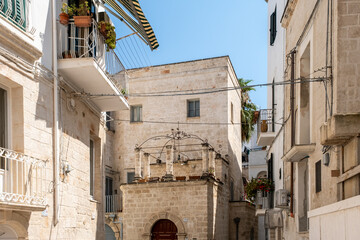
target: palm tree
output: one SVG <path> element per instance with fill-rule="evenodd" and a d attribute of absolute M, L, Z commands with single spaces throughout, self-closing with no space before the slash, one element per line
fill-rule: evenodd
<path fill-rule="evenodd" d="M 238 81 L 241 88 L 241 117 L 242 137 L 242 141 L 247 143 L 250 139 L 254 131 L 255 125 L 254 127 L 255 121 L 254 114 L 257 110 L 257 106 L 253 103 L 251 101 L 249 94 L 250 91 L 255 91 L 255 88 L 251 87 L 248 87 L 248 84 L 253 81 L 251 80 L 246 80 L 242 78 L 239 78 Z"/>

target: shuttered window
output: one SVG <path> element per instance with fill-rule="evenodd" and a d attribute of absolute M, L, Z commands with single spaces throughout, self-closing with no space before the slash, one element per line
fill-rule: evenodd
<path fill-rule="evenodd" d="M 275 10 L 271 15 L 270 18 L 270 45 L 273 45 L 275 41 L 276 35 L 276 7 Z"/>
<path fill-rule="evenodd" d="M 200 115 L 200 100 L 188 100 L 187 103 L 187 117 L 199 117 Z"/>
<path fill-rule="evenodd" d="M 0 14 L 19 27 L 23 30 L 27 29 L 26 28 L 26 1 L 24 0 L 0 0 Z"/>
<path fill-rule="evenodd" d="M 317 162 L 316 161 L 315 171 L 316 171 L 315 175 L 316 185 L 316 193 L 321 191 L 321 160 Z"/>
<path fill-rule="evenodd" d="M 131 106 L 131 122 L 142 122 L 142 106 L 140 105 L 138 106 Z"/>
<path fill-rule="evenodd" d="M 6 97 L 6 92 L 4 89 L 0 88 L 0 147 L 5 148 L 6 146 L 7 133 L 6 129 L 7 121 L 7 105 L 6 101 L 7 95 Z M 0 167 L 1 169 L 5 169 L 5 159 L 1 157 L 0 158 Z"/>

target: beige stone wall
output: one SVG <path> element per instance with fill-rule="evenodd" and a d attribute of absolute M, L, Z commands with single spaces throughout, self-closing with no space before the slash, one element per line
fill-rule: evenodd
<path fill-rule="evenodd" d="M 145 239 L 149 239 L 152 227 L 155 222 L 160 219 L 168 219 L 174 222 L 178 229 L 179 239 L 186 237 L 190 239 L 196 238 L 200 240 L 211 239 L 228 239 L 227 224 L 228 214 L 228 210 L 227 206 L 228 202 L 227 194 L 223 192 L 224 188 L 211 181 L 201 180 L 196 181 L 178 182 L 168 182 L 146 183 L 121 185 L 121 189 L 124 194 L 124 208 L 121 217 L 123 217 L 124 239 L 134 240 Z"/>
<path fill-rule="evenodd" d="M 41 77 L 35 77 L 31 74 L 26 73 L 10 62 L 0 57 L 0 61 L 6 61 L 0 64 L 0 84 L 7 89 L 11 96 L 10 103 L 11 130 L 9 148 L 43 160 L 48 160 L 46 167 L 45 183 L 43 187 L 46 194 L 48 204 L 46 208 L 48 216 L 42 216 L 40 211 L 24 212 L 21 207 L 16 210 L 0 210 L 0 222 L 9 224 L 19 231 L 24 233 L 28 239 L 97 239 L 102 238 L 104 226 L 103 203 L 103 158 L 104 146 L 111 136 L 106 135 L 106 132 L 100 121 L 100 114 L 94 112 L 78 98 L 74 98 L 75 102 L 75 109 L 68 108 L 71 89 L 64 84 L 61 85 L 60 122 L 61 130 L 60 138 L 61 180 L 59 184 L 60 219 L 57 225 L 53 227 L 53 213 L 54 209 L 53 200 L 54 185 L 53 178 L 53 155 L 52 145 L 53 105 L 52 80 Z M 96 155 L 95 200 L 90 200 L 89 185 L 90 180 L 89 173 L 89 147 L 90 137 L 94 139 Z M 69 164 L 72 170 L 67 176 L 63 176 L 62 165 Z M 106 148 L 108 158 L 111 158 L 111 153 Z"/>
<path fill-rule="evenodd" d="M 333 54 L 332 63 L 333 63 L 334 99 L 331 101 L 331 85 L 328 83 L 328 90 L 329 102 L 334 101 L 333 114 L 346 114 L 359 112 L 359 99 L 360 95 L 358 91 L 359 85 L 357 80 L 359 75 L 358 67 L 359 51 L 359 9 L 360 3 L 356 1 L 333 1 L 333 34 L 332 38 L 333 46 L 326 53 L 327 1 L 320 1 L 314 16 L 300 41 L 299 40 L 317 0 L 297 2 L 286 30 L 286 54 L 296 47 L 295 79 L 301 77 L 304 66 L 303 57 L 307 47 L 310 47 L 309 77 L 315 78 L 325 76 L 325 71 L 316 71 L 326 65 L 326 55 L 330 60 L 330 50 L 332 50 Z M 329 118 L 330 108 L 325 116 L 325 89 L 323 83 L 311 83 L 309 95 L 310 103 L 310 118 L 309 122 L 310 136 L 310 143 L 315 143 L 315 150 L 308 153 L 307 165 L 309 176 L 309 198 L 308 209 L 311 210 L 331 204 L 341 200 L 343 196 L 347 198 L 358 194 L 358 190 L 352 190 L 360 188 L 358 176 L 345 182 L 343 190 L 336 178 L 331 176 L 331 171 L 342 169 L 341 165 L 345 166 L 359 164 L 357 159 L 351 160 L 353 155 L 357 153 L 359 148 L 354 146 L 355 138 L 345 144 L 345 154 L 344 163 L 342 163 L 342 147 L 334 145 L 329 151 L 330 155 L 330 166 L 321 165 L 321 191 L 316 194 L 315 187 L 316 180 L 315 173 L 315 163 L 323 159 L 320 131 L 320 127 Z M 307 233 L 300 234 L 299 232 L 296 207 L 302 204 L 295 194 L 300 188 L 299 182 L 304 180 L 295 175 L 301 165 L 294 163 L 295 218 L 288 217 L 285 219 L 284 236 L 290 239 L 299 239 L 304 236 L 309 237 Z M 295 91 L 296 139 L 296 144 L 303 144 L 299 136 L 308 128 L 300 128 L 301 110 L 301 86 L 297 83 Z M 285 153 L 291 149 L 290 118 L 285 125 L 284 145 Z M 285 86 L 285 115 L 283 119 L 287 119 L 290 113 L 290 86 Z M 285 187 L 290 191 L 290 163 L 285 163 Z M 290 64 L 287 69 L 287 79 L 290 79 Z M 349 125 L 353 126 L 359 123 L 349 121 Z"/>
<path fill-rule="evenodd" d="M 236 225 L 234 221 L 235 218 L 240 218 L 238 233 L 239 239 L 258 239 L 258 220 L 256 215 L 255 217 L 255 206 L 248 202 L 242 201 L 235 202 L 230 202 L 229 207 L 230 207 L 229 230 L 230 231 L 228 240 L 236 240 Z"/>
<path fill-rule="evenodd" d="M 127 122 L 130 118 L 130 110 L 117 112 L 115 119 L 118 119 L 115 134 L 116 142 L 115 147 L 116 161 L 114 162 L 115 168 L 120 169 L 120 176 L 121 182 L 126 182 L 126 173 L 134 171 L 135 144 L 140 144 L 151 137 L 168 134 L 174 129 L 178 127 L 177 124 L 165 123 L 149 123 L 145 121 L 173 122 L 188 123 L 180 125 L 180 130 L 196 135 L 210 143 L 224 157 L 228 155 L 231 170 L 229 178 L 233 178 L 236 191 L 236 197 L 239 198 L 242 188 L 241 173 L 241 134 L 239 125 L 204 125 L 195 123 L 230 123 L 230 115 L 231 103 L 233 103 L 234 115 L 233 123 L 240 123 L 240 99 L 238 91 L 231 91 L 210 94 L 183 96 L 153 97 L 129 97 L 129 105 L 142 105 L 142 118 L 144 122 L 138 123 L 131 123 Z M 164 65 L 132 70 L 128 70 L 129 94 L 181 90 L 232 87 L 237 86 L 237 81 L 228 57 L 220 57 L 209 59 Z M 187 118 L 187 101 L 191 99 L 200 99 L 200 117 Z M 162 146 L 164 142 L 156 141 L 152 144 Z M 202 156 L 198 154 L 193 157 L 198 160 Z M 151 162 L 155 164 L 155 158 L 151 158 Z"/>

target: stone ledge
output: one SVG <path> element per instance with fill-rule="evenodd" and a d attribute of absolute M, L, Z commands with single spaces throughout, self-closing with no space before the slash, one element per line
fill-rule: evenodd
<path fill-rule="evenodd" d="M 8 21 L 2 17 L 0 17 L 0 41 L 2 45 L 9 50 L 16 52 L 20 56 L 24 57 L 27 61 L 33 62 L 38 59 L 42 56 L 42 52 L 37 48 L 33 44 L 34 40 L 29 37 L 27 33 L 23 32 L 15 27 Z"/>
<path fill-rule="evenodd" d="M 360 207 L 360 196 L 354 196 L 354 197 L 331 204 L 321 207 L 311 210 L 308 213 L 308 217 L 310 218 L 322 215 L 329 214 L 335 212 L 342 211 L 353 208 Z"/>
<path fill-rule="evenodd" d="M 360 113 L 350 113 L 348 114 L 337 114 L 332 116 L 328 122 L 323 124 L 320 128 L 321 144 L 324 145 L 340 145 L 345 143 L 352 138 L 360 134 Z"/>
<path fill-rule="evenodd" d="M 302 145 L 297 145 L 293 146 L 287 153 L 286 152 L 282 158 L 283 161 L 292 162 L 298 162 L 307 157 L 309 156 L 307 155 L 315 150 L 315 148 L 316 144 L 304 144 Z"/>
<path fill-rule="evenodd" d="M 282 17 L 280 21 L 283 28 L 287 28 L 293 14 L 295 8 L 298 1 L 299 0 L 288 0 L 283 13 Z"/>

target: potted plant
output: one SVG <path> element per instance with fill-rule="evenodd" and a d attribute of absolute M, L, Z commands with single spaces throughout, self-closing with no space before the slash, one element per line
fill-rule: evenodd
<path fill-rule="evenodd" d="M 76 13 L 74 17 L 74 22 L 75 26 L 80 27 L 90 27 L 91 25 L 90 7 L 89 6 L 88 1 L 84 1 L 83 3 L 79 4 L 79 6 L 78 8 L 74 7 L 75 11 L 74 12 Z"/>
<path fill-rule="evenodd" d="M 61 12 L 59 15 L 59 22 L 64 25 L 67 25 L 69 21 L 69 18 L 72 17 L 73 13 L 73 8 L 69 6 L 68 5 L 67 3 L 63 3 L 62 5 Z"/>
<path fill-rule="evenodd" d="M 128 99 L 127 93 L 126 89 L 123 89 L 123 88 L 120 90 L 121 94 L 126 98 L 124 99 Z"/>
<path fill-rule="evenodd" d="M 253 202 L 255 201 L 255 199 L 260 193 L 265 192 L 267 193 L 274 190 L 273 182 L 270 179 L 266 178 L 253 178 L 245 187 L 245 192 L 248 199 L 249 200 Z"/>
<path fill-rule="evenodd" d="M 72 58 L 71 51 L 64 51 L 62 54 L 62 56 L 64 59 L 68 58 Z"/>
<path fill-rule="evenodd" d="M 268 131 L 268 127 L 267 120 L 262 120 L 261 125 L 261 132 L 267 132 Z"/>
<path fill-rule="evenodd" d="M 186 176 L 176 176 L 176 180 L 179 181 L 185 181 L 186 180 Z"/>
<path fill-rule="evenodd" d="M 105 38 L 107 37 L 107 33 L 106 28 L 107 23 L 105 21 L 101 21 L 97 24 L 99 24 L 98 27 L 98 28 L 100 32 L 103 36 Z"/>

